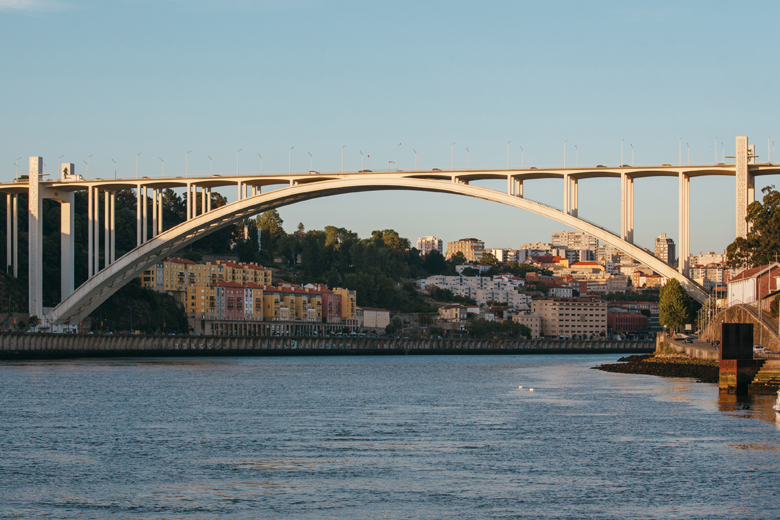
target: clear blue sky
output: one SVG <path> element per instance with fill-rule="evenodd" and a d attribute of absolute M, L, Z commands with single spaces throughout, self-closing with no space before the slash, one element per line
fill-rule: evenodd
<path fill-rule="evenodd" d="M 400 168 L 413 167 L 416 148 L 419 168 L 449 168 L 453 140 L 455 167 L 466 167 L 468 146 L 471 167 L 505 167 L 508 140 L 511 164 L 520 166 L 522 145 L 525 165 L 561 165 L 567 139 L 567 164 L 574 164 L 577 144 L 580 164 L 618 164 L 622 138 L 626 163 L 633 143 L 636 163 L 677 163 L 679 139 L 683 137 L 683 162 L 690 144 L 691 163 L 715 162 L 716 140 L 733 156 L 735 135 L 748 135 L 763 162 L 769 136 L 780 143 L 778 42 L 778 2 L 634 2 L 292 1 L 0 0 L 0 181 L 13 179 L 15 158 L 40 154 L 52 166 L 60 155 L 81 167 L 89 154 L 92 176 L 110 176 L 115 158 L 121 175 L 133 175 L 138 151 L 142 175 L 159 175 L 163 157 L 166 175 L 182 175 L 188 149 L 190 175 L 208 173 L 210 154 L 217 172 L 234 172 L 239 148 L 241 172 L 258 171 L 262 154 L 264 172 L 287 170 L 290 146 L 293 170 L 308 170 L 311 151 L 317 171 L 339 170 L 343 144 L 345 169 L 360 169 L 360 150 L 370 157 L 370 169 L 391 167 L 400 141 Z M 481 201 L 442 195 L 391 192 L 347 195 L 304 203 L 280 210 L 289 231 L 301 220 L 308 229 L 337 224 L 366 236 L 374 229 L 394 228 L 411 240 L 434 233 L 447 241 L 469 236 L 482 237 L 488 247 L 518 247 L 525 241 L 545 240 L 562 226 L 531 214 Z M 722 251 L 734 238 L 734 178 L 697 178 L 692 181 L 692 251 Z M 636 184 L 636 242 L 649 248 L 662 231 L 677 239 L 677 182 L 671 179 L 639 179 Z M 619 231 L 619 180 L 593 180 L 580 182 L 580 216 Z M 525 186 L 526 197 L 562 207 L 561 181 L 531 181 Z M 774 177 L 763 177 L 760 184 L 780 183 Z"/>

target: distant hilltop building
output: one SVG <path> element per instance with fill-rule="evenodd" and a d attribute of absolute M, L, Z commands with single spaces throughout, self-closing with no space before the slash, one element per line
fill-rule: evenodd
<path fill-rule="evenodd" d="M 654 255 L 661 260 L 671 266 L 674 265 L 676 257 L 676 250 L 674 241 L 670 238 L 667 238 L 666 233 L 662 233 L 659 237 L 656 238 L 655 243 Z"/>
<path fill-rule="evenodd" d="M 463 254 L 466 259 L 471 262 L 479 262 L 485 250 L 484 246 L 484 242 L 475 238 L 465 238 L 454 242 L 448 242 L 447 250 L 445 258 L 449 259 L 459 252 Z"/>
<path fill-rule="evenodd" d="M 431 236 L 427 236 L 423 238 L 418 238 L 416 243 L 416 247 L 420 255 L 424 256 L 435 250 L 442 254 L 444 253 L 443 248 L 443 243 L 442 239 L 437 237 Z"/>

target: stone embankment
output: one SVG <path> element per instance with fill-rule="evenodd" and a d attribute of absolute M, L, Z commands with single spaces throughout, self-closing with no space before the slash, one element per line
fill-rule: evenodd
<path fill-rule="evenodd" d="M 696 358 L 683 354 L 656 354 L 654 355 L 636 355 L 620 358 L 617 363 L 600 365 L 592 368 L 605 371 L 618 373 L 651 375 L 665 377 L 674 377 L 693 378 L 699 382 L 712 383 L 719 383 L 719 369 L 717 361 Z"/>
<path fill-rule="evenodd" d="M 421 354 L 563 354 L 586 353 L 651 353 L 655 347 L 654 341 L 581 341 L 482 339 L 422 339 L 350 337 L 322 338 L 300 337 L 272 337 L 161 336 L 67 334 L 8 333 L 0 335 L 0 359 L 44 359 L 98 357 L 183 356 L 275 356 L 306 355 L 376 355 Z"/>

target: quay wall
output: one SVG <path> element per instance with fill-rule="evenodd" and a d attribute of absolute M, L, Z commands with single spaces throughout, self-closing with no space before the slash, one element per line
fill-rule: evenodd
<path fill-rule="evenodd" d="M 269 337 L 96 335 L 86 334 L 7 333 L 0 333 L 0 360 L 57 359 L 96 357 L 197 356 L 266 356 L 323 355 L 473 354 L 561 354 L 584 353 L 652 353 L 657 345 L 652 341 L 630 341 L 463 339 L 366 338 Z"/>

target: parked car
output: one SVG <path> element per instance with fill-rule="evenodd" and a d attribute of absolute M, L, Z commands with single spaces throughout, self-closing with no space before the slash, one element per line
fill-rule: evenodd
<path fill-rule="evenodd" d="M 761 345 L 754 345 L 753 348 L 754 355 L 758 354 L 759 355 L 764 355 L 767 353 L 767 349 Z"/>

